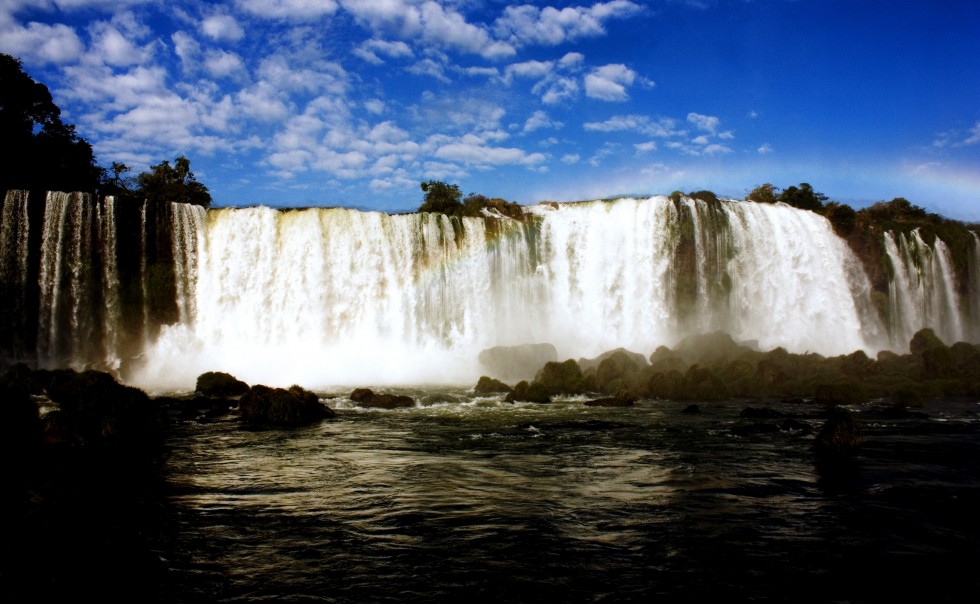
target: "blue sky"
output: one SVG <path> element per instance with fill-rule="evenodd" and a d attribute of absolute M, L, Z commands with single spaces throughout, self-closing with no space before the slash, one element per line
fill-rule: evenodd
<path fill-rule="evenodd" d="M 118 160 L 140 170 L 183 153 L 218 205 L 339 205 L 392 212 L 412 210 L 421 202 L 420 180 L 437 179 L 459 184 L 462 190 L 526 203 L 709 189 L 737 199 L 764 181 L 783 187 L 808 182 L 831 198 L 858 206 L 898 196 L 957 219 L 980 221 L 980 3 L 975 1 L 701 0 L 529 2 L 454 0 L 234 0 L 219 2 L 137 0 L 1 0 L 0 51 L 21 58 L 28 73 L 50 89 L 67 122 L 92 144 L 102 166 Z"/>

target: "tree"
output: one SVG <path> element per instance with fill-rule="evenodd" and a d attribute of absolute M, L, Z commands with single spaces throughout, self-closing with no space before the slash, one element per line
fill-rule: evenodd
<path fill-rule="evenodd" d="M 76 134 L 74 125 L 65 125 L 60 118 L 60 110 L 54 103 L 47 87 L 35 81 L 23 71 L 21 60 L 0 53 L 0 136 L 9 152 L 0 167 L 0 189 L 32 189 L 74 191 L 94 191 L 98 186 L 102 170 L 96 165 L 91 145 Z"/>
<path fill-rule="evenodd" d="M 423 202 L 417 211 L 422 212 L 444 213 L 450 215 L 457 214 L 462 208 L 461 199 L 462 193 L 458 185 L 451 185 L 441 181 L 428 180 L 420 183 L 421 190 L 425 193 Z"/>
<path fill-rule="evenodd" d="M 756 187 L 746 196 L 746 200 L 763 203 L 776 203 L 779 199 L 778 193 L 779 189 L 770 183 L 765 183 Z"/>
<path fill-rule="evenodd" d="M 136 178 L 139 191 L 146 200 L 151 203 L 172 202 L 189 203 L 206 207 L 210 206 L 212 199 L 207 187 L 196 180 L 194 175 L 190 170 L 190 160 L 183 156 L 175 159 L 173 167 L 166 160 L 156 165 L 151 166 L 151 172 L 141 172 Z"/>
<path fill-rule="evenodd" d="M 812 211 L 818 213 L 823 213 L 824 205 L 828 198 L 826 195 L 813 191 L 812 186 L 808 183 L 801 183 L 799 187 L 790 186 L 779 195 L 779 201 L 798 208 Z"/>

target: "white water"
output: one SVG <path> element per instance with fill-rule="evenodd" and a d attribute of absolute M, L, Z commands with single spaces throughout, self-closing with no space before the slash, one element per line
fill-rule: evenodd
<path fill-rule="evenodd" d="M 684 335 L 723 329 L 740 341 L 755 341 L 762 350 L 782 346 L 792 352 L 831 355 L 887 349 L 905 353 L 910 337 L 921 327 L 932 327 L 947 343 L 980 337 L 980 300 L 959 297 L 948 248 L 940 241 L 929 247 L 918 234 L 886 236 L 886 251 L 894 267 L 886 322 L 879 320 L 864 269 L 822 216 L 781 205 L 729 202 L 712 205 L 686 198 L 676 205 L 664 197 L 532 207 L 533 220 L 467 218 L 455 226 L 445 215 L 399 215 L 321 208 L 282 212 L 267 208 L 205 210 L 175 203 L 171 226 L 176 292 L 176 323 L 156 329 L 149 304 L 123 312 L 120 275 L 116 202 L 83 203 L 84 195 L 50 194 L 45 202 L 40 251 L 30 252 L 27 196 L 7 195 L 1 228 L 5 309 L 24 306 L 29 254 L 39 253 L 37 363 L 44 366 L 96 367 L 118 371 L 125 380 L 153 391 L 191 389 L 200 372 L 223 369 L 251 383 L 314 387 L 396 384 L 471 384 L 485 371 L 476 360 L 481 350 L 494 346 L 546 342 L 556 345 L 560 359 L 590 357 L 621 346 L 649 355 L 658 345 L 674 346 Z M 133 286 L 150 300 L 147 261 L 148 226 L 146 207 L 130 211 L 143 233 L 131 239 L 141 277 Z M 976 279 L 980 254 L 979 238 L 969 268 Z M 686 257 L 678 251 L 683 237 L 690 242 Z"/>
<path fill-rule="evenodd" d="M 197 309 L 190 320 L 165 329 L 133 381 L 162 388 L 187 387 L 204 370 L 225 370 L 251 383 L 334 385 L 474 382 L 481 372 L 476 355 L 490 346 L 540 342 L 554 343 L 561 358 L 591 357 L 620 345 L 647 354 L 661 344 L 672 345 L 687 333 L 678 321 L 673 290 L 673 232 L 678 226 L 677 208 L 663 198 L 533 207 L 543 221 L 529 242 L 528 227 L 506 219 L 500 235 L 489 232 L 483 219 L 464 219 L 465 235 L 456 240 L 450 220 L 442 215 L 388 215 L 341 209 L 309 209 L 284 213 L 267 208 L 225 209 L 185 216 L 184 220 L 201 220 L 195 295 L 178 306 Z M 737 339 L 757 340 L 761 347 L 840 354 L 862 349 L 873 352 L 880 341 L 881 326 L 865 323 L 868 285 L 856 260 L 822 217 L 783 206 L 725 202 L 720 208 L 731 231 L 713 236 L 720 240 L 697 244 L 699 303 L 692 319 L 695 331 L 725 328 Z M 708 303 L 708 265 L 718 261 L 705 251 L 721 249 L 732 287 L 720 302 Z M 707 211 L 700 202 L 686 201 L 696 216 Z"/>

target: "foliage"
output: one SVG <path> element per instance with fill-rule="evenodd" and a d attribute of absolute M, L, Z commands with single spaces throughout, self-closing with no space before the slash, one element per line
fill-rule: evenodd
<path fill-rule="evenodd" d="M 190 169 L 190 160 L 183 156 L 176 158 L 173 166 L 166 160 L 157 165 L 151 166 L 151 171 L 141 173 L 135 178 L 139 191 L 146 200 L 151 203 L 172 202 L 187 203 L 209 207 L 212 201 L 211 196 L 206 186 L 197 181 Z"/>
<path fill-rule="evenodd" d="M 831 223 L 838 236 L 845 237 L 849 235 L 854 231 L 857 220 L 857 214 L 854 209 L 847 205 L 832 201 L 826 204 L 824 208 L 824 214 Z"/>
<path fill-rule="evenodd" d="M 0 54 L 0 133 L 7 148 L 11 150 L 0 165 L 0 190 L 13 189 L 32 189 L 93 192 L 98 187 L 101 171 L 96 164 L 91 145 L 76 134 L 74 126 L 65 124 L 60 119 L 60 110 L 54 103 L 47 87 L 35 81 L 23 71 L 21 61 L 9 55 Z"/>
<path fill-rule="evenodd" d="M 809 183 L 801 183 L 799 187 L 791 186 L 783 190 L 778 199 L 782 202 L 797 208 L 808 210 L 818 213 L 822 213 L 827 196 L 814 191 Z"/>
<path fill-rule="evenodd" d="M 449 215 L 457 215 L 463 206 L 460 201 L 462 193 L 458 185 L 446 183 L 442 181 L 429 180 L 420 183 L 421 190 L 425 193 L 423 202 L 417 211 L 422 212 L 443 213 Z"/>
<path fill-rule="evenodd" d="M 714 192 L 705 190 L 695 191 L 688 194 L 688 198 L 697 199 L 703 201 L 713 204 L 718 202 L 717 196 Z"/>
<path fill-rule="evenodd" d="M 746 196 L 746 200 L 762 203 L 776 203 L 778 200 L 778 193 L 779 189 L 770 183 L 765 183 L 756 187 Z"/>

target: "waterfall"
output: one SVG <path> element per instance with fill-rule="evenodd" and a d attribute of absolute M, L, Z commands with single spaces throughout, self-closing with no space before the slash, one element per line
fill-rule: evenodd
<path fill-rule="evenodd" d="M 658 345 L 673 346 L 687 335 L 721 329 L 764 350 L 780 346 L 792 352 L 831 355 L 887 349 L 903 352 L 916 330 L 930 326 L 947 342 L 980 337 L 980 240 L 975 233 L 965 265 L 939 237 L 930 242 L 919 232 L 884 234 L 881 251 L 889 264 L 887 292 L 873 289 L 862 264 L 823 216 L 782 205 L 660 197 L 533 206 L 521 221 L 490 213 L 480 217 L 452 218 L 438 214 L 391 215 L 338 208 L 279 211 L 267 207 L 211 209 L 181 204 L 150 204 L 58 192 L 34 200 L 25 192 L 9 192 L 0 214 L 0 279 L 3 289 L 3 363 L 21 360 L 43 367 L 107 368 L 129 382 L 154 390 L 186 390 L 203 371 L 224 370 L 252 383 L 314 387 L 391 384 L 472 383 L 480 374 L 479 351 L 495 346 L 550 342 L 562 358 L 590 357 L 621 346 L 649 355 Z"/>
<path fill-rule="evenodd" d="M 939 337 L 949 343 L 965 338 L 964 321 L 959 302 L 949 249 L 941 239 L 937 238 L 931 246 L 926 243 L 917 229 L 907 234 L 891 232 L 885 233 L 885 248 L 892 271 L 892 278 L 889 282 L 889 329 L 894 347 L 905 350 L 909 341 L 916 331 L 923 328 L 932 328 Z"/>

